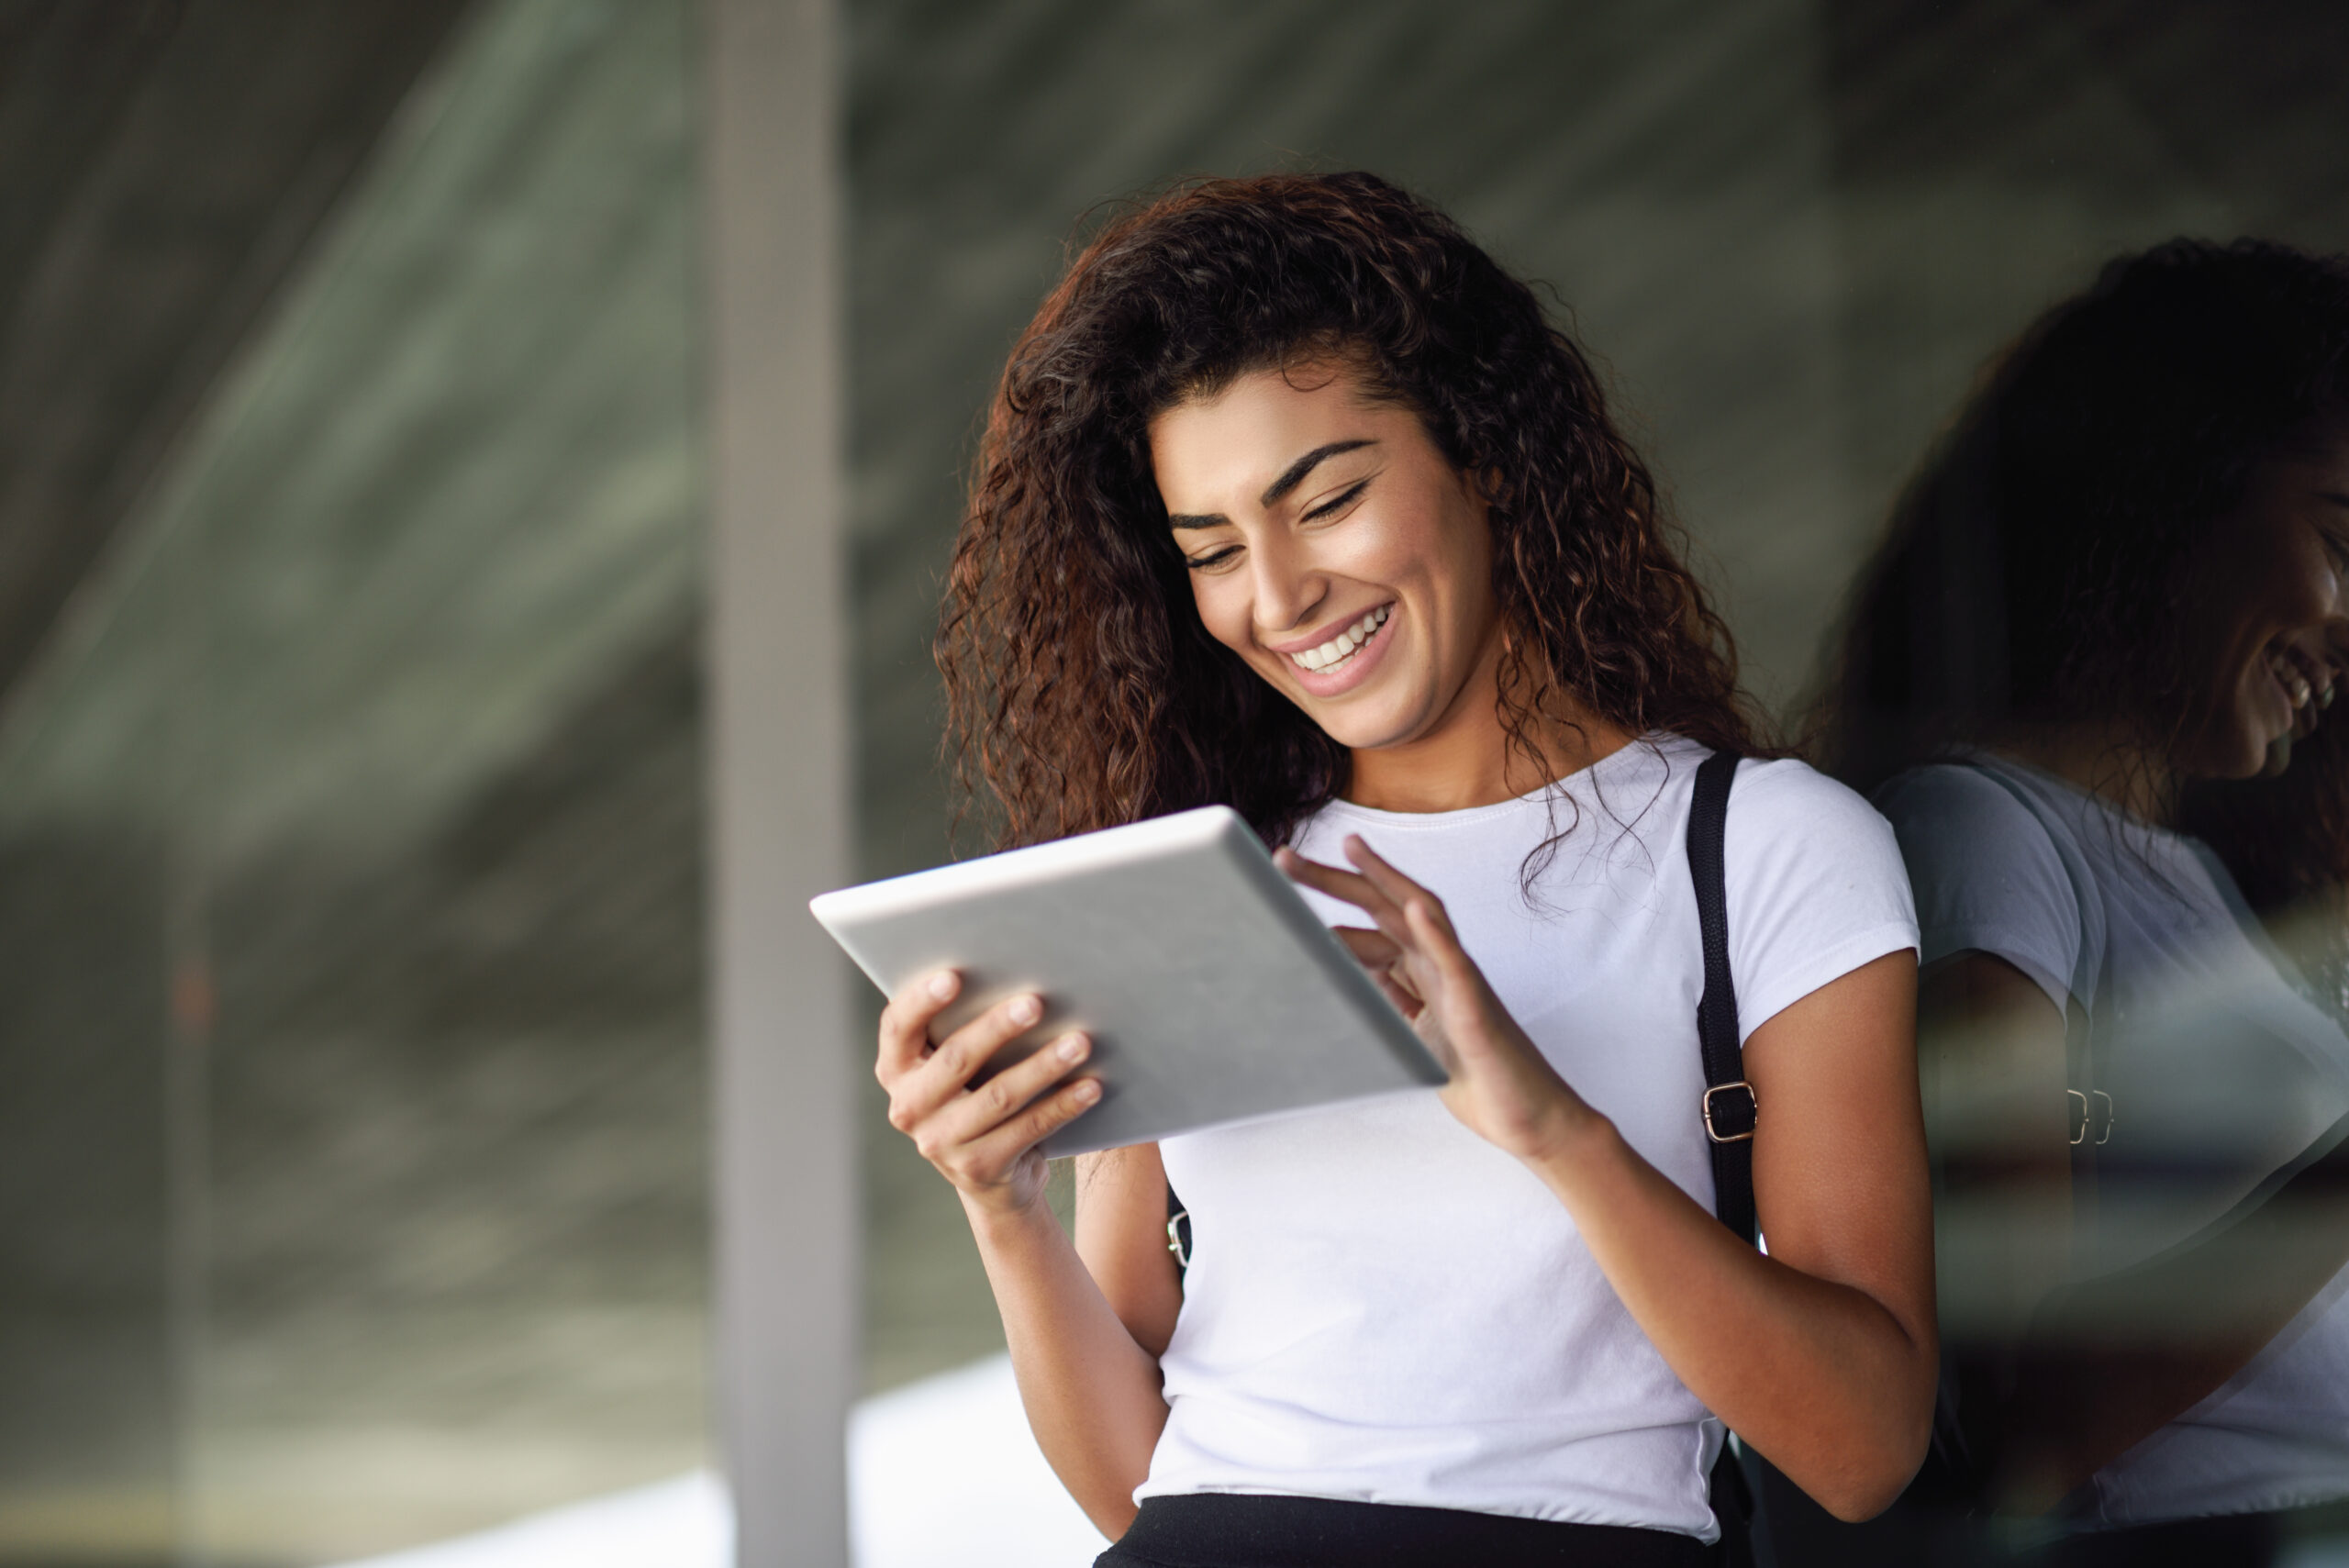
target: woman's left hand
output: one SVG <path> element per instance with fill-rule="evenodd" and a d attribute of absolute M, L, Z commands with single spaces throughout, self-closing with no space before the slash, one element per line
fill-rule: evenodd
<path fill-rule="evenodd" d="M 1449 1110 L 1469 1129 L 1520 1159 L 1538 1160 L 1597 1119 L 1597 1113 L 1564 1081 L 1497 1000 L 1476 964 L 1464 951 L 1441 900 L 1386 862 L 1359 836 L 1348 836 L 1343 846 L 1354 873 L 1311 862 L 1285 848 L 1275 851 L 1275 862 L 1294 881 L 1363 909 L 1376 929 L 1338 928 L 1337 932 L 1451 1075 L 1440 1094 Z"/>

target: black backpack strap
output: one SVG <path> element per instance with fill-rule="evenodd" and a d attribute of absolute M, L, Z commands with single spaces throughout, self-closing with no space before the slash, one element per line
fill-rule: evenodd
<path fill-rule="evenodd" d="M 1704 985 L 1697 1011 L 1698 1032 L 1707 1086 L 1698 1109 L 1709 1140 L 1716 1190 L 1716 1214 L 1724 1225 L 1751 1245 L 1757 1235 L 1750 1142 L 1758 1121 L 1758 1106 L 1743 1074 L 1736 1002 L 1730 962 L 1723 857 L 1728 801 L 1739 758 L 1732 751 L 1718 751 L 1698 766 L 1686 845 L 1698 910 L 1704 964 Z M 1753 1478 L 1726 1440 L 1709 1478 L 1709 1501 L 1722 1534 L 1716 1559 L 1724 1564 L 1751 1565 L 1765 1555 L 1755 1548 L 1766 1533 L 1757 1518 Z M 1748 1462 L 1760 1457 L 1746 1450 Z"/>
<path fill-rule="evenodd" d="M 1730 964 L 1723 857 L 1728 801 L 1739 758 L 1733 751 L 1713 752 L 1697 770 L 1687 845 L 1699 917 L 1706 978 L 1696 1018 L 1707 1086 L 1698 1109 L 1709 1140 L 1716 1188 L 1716 1213 L 1724 1225 L 1751 1243 L 1757 1235 L 1753 1184 L 1751 1140 L 1758 1122 L 1758 1103 L 1743 1074 L 1736 1002 Z"/>
<path fill-rule="evenodd" d="M 1187 1273 L 1191 1247 L 1191 1224 L 1187 1212 L 1170 1183 L 1166 1185 L 1166 1195 L 1168 1251 L 1173 1254 L 1177 1263 L 1178 1280 Z"/>
<path fill-rule="evenodd" d="M 1743 1076 L 1734 989 L 1730 967 L 1723 859 L 1728 800 L 1739 758 L 1733 751 L 1714 751 L 1698 769 L 1687 846 L 1698 908 L 1706 981 L 1698 1009 L 1698 1030 L 1708 1086 L 1698 1109 L 1709 1142 L 1716 1189 L 1716 1213 L 1724 1224 L 1751 1243 L 1757 1234 L 1752 1177 L 1751 1140 L 1758 1121 L 1758 1103 Z M 1167 1188 L 1168 1236 L 1180 1269 L 1187 1270 L 1190 1238 L 1189 1218 L 1170 1184 Z"/>

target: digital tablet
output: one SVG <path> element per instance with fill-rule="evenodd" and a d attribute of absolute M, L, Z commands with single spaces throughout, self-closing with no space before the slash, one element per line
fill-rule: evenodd
<path fill-rule="evenodd" d="M 822 895 L 810 903 L 816 917 L 886 995 L 941 967 L 961 972 L 965 988 L 932 1028 L 940 1039 L 1008 995 L 1031 990 L 1045 1000 L 1043 1019 L 996 1056 L 996 1071 L 1074 1028 L 1092 1038 L 1094 1052 L 1082 1070 L 1102 1080 L 1103 1099 L 1043 1142 L 1046 1154 L 1062 1157 L 1350 1098 L 1444 1083 L 1446 1074 L 1404 1019 L 1273 862 L 1248 824 L 1229 807 L 1209 806 Z"/>

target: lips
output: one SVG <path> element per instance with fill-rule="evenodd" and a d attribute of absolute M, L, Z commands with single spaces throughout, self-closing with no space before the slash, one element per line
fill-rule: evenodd
<path fill-rule="evenodd" d="M 1309 699 L 1332 701 L 1372 679 L 1402 625 L 1392 600 L 1360 614 L 1316 641 L 1268 647 L 1266 651 L 1277 657 L 1288 678 Z"/>
<path fill-rule="evenodd" d="M 1391 604 L 1377 606 L 1358 618 L 1330 639 L 1305 650 L 1288 652 L 1285 655 L 1301 669 L 1317 673 L 1332 673 L 1347 662 L 1389 617 L 1393 607 Z"/>
<path fill-rule="evenodd" d="M 2265 662 L 2293 712 L 2296 731 L 2313 728 L 2318 714 L 2331 706 L 2337 691 L 2337 672 L 2330 661 L 2313 657 L 2296 645 L 2272 641 L 2265 651 Z"/>
<path fill-rule="evenodd" d="M 2307 739 L 2316 729 L 2321 714 L 2332 705 L 2338 690 L 2340 672 L 2330 659 L 2310 654 L 2299 646 L 2278 638 L 2263 650 L 2262 663 L 2288 708 L 2286 728 L 2267 742 L 2266 755 L 2260 771 L 2263 776 L 2274 777 L 2288 770 L 2295 743 Z"/>

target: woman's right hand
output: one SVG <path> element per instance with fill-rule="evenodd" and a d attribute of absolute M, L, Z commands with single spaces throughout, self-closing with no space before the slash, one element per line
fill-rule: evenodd
<path fill-rule="evenodd" d="M 1004 1046 L 1033 1027 L 1042 1013 L 1041 998 L 1030 994 L 1009 997 L 940 1041 L 932 1042 L 930 1026 L 961 991 L 961 977 L 952 971 L 941 971 L 910 984 L 893 997 L 881 1017 L 876 1076 L 890 1097 L 890 1125 L 912 1138 L 919 1152 L 954 1185 L 967 1203 L 1006 1213 L 1042 1202 L 1048 1164 L 1037 1145 L 1098 1101 L 1101 1087 L 1096 1079 L 1068 1077 L 1089 1055 L 1090 1042 L 1081 1032 L 1065 1035 L 974 1087 L 970 1081 Z"/>

